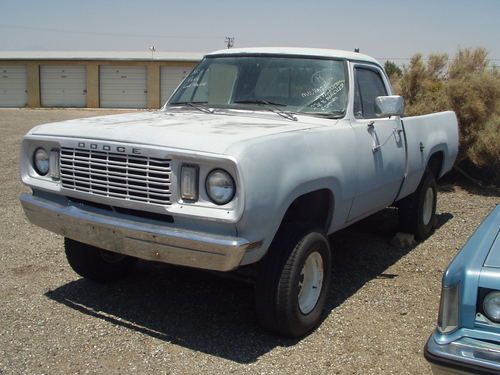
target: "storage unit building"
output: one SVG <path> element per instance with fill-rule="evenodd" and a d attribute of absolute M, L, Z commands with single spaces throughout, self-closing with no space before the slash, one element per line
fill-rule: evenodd
<path fill-rule="evenodd" d="M 27 73 L 25 65 L 2 65 L 0 61 L 0 107 L 25 107 L 27 104 Z"/>
<path fill-rule="evenodd" d="M 19 51 L 14 52 L 0 51 L 0 107 L 82 107 L 95 108 L 99 107 L 112 108 L 145 108 L 152 109 L 161 107 L 181 81 L 202 58 L 202 54 L 194 53 L 152 52 L 92 52 L 78 51 L 57 52 L 41 51 L 37 52 Z"/>

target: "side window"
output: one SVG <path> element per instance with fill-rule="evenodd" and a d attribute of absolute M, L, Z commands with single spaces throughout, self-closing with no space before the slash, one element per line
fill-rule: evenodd
<path fill-rule="evenodd" d="M 355 118 L 363 118 L 363 111 L 360 93 L 358 80 L 356 78 L 355 80 L 354 101 L 353 106 L 354 114 Z"/>
<path fill-rule="evenodd" d="M 371 69 L 357 67 L 355 70 L 355 77 L 356 83 L 354 97 L 354 114 L 356 118 L 375 118 L 375 99 L 379 96 L 386 96 L 387 92 L 382 79 L 379 73 Z"/>

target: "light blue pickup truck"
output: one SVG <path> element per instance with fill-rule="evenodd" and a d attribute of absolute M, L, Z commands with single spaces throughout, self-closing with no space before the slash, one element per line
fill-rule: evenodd
<path fill-rule="evenodd" d="M 500 374 L 500 204 L 496 207 L 478 228 L 448 267 L 443 276 L 441 301 L 437 328 L 428 341 L 425 348 L 425 356 L 432 365 L 434 374 Z"/>
<path fill-rule="evenodd" d="M 376 59 L 357 53 L 332 50 L 288 48 L 226 49 L 208 54 L 180 85 L 161 111 L 82 119 L 37 126 L 25 136 L 22 147 L 21 168 L 22 181 L 34 191 L 20 198 L 29 221 L 65 237 L 65 249 L 69 263 L 78 274 L 95 281 L 106 282 L 125 276 L 138 258 L 209 270 L 243 272 L 255 281 L 257 315 L 262 325 L 283 335 L 301 336 L 320 324 L 331 275 L 331 250 L 327 236 L 389 206 L 398 206 L 403 230 L 414 234 L 418 240 L 425 240 L 433 232 L 437 196 L 436 181 L 452 168 L 458 151 L 458 132 L 456 115 L 451 111 L 405 118 L 403 98 L 394 94 L 386 73 Z"/>

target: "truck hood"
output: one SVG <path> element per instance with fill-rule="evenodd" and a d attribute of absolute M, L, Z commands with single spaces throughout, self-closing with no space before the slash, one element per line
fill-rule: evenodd
<path fill-rule="evenodd" d="M 317 119 L 304 116 L 298 121 L 293 121 L 279 117 L 277 114 L 245 111 L 229 111 L 219 114 L 201 113 L 196 110 L 167 111 L 130 113 L 78 119 L 41 125 L 31 129 L 30 134 L 35 135 L 112 141 L 136 144 L 149 145 L 211 153 L 224 154 L 228 148 L 236 143 L 259 137 L 268 136 L 286 132 L 303 130 L 326 126 L 316 123 Z"/>

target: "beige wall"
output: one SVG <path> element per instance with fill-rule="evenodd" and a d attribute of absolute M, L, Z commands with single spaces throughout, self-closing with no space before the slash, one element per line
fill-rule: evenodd
<path fill-rule="evenodd" d="M 100 106 L 99 91 L 99 63 L 87 63 L 86 66 L 86 74 L 87 106 L 89 108 L 96 108 Z"/>
<path fill-rule="evenodd" d="M 194 67 L 198 62 L 168 61 L 134 61 L 120 60 L 92 61 L 58 60 L 41 60 L 33 61 L 11 60 L 1 60 L 0 64 L 19 65 L 25 65 L 27 68 L 27 85 L 28 107 L 35 108 L 41 106 L 40 101 L 40 65 L 86 65 L 86 82 L 87 104 L 87 108 L 98 108 L 100 103 L 99 98 L 99 65 L 145 66 L 147 69 L 147 108 L 152 109 L 160 108 L 161 104 L 160 95 L 160 68 L 163 66 L 189 66 Z"/>
<path fill-rule="evenodd" d="M 25 65 L 27 65 L 27 95 L 28 99 L 27 102 L 28 107 L 41 107 L 40 94 L 40 80 L 39 73 L 40 69 L 38 63 L 30 62 Z"/>
<path fill-rule="evenodd" d="M 160 66 L 157 64 L 149 64 L 147 67 L 147 101 L 149 109 L 160 108 Z"/>

